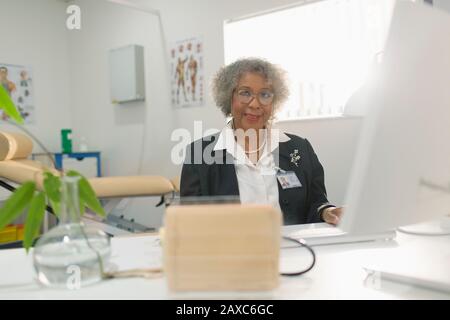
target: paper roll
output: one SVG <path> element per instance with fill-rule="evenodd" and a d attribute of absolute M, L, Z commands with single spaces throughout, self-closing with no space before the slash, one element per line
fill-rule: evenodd
<path fill-rule="evenodd" d="M 31 153 L 33 148 L 33 144 L 31 139 L 27 136 L 23 134 L 19 133 L 12 133 L 0 132 L 0 161 L 16 159 L 24 159 L 28 157 Z"/>

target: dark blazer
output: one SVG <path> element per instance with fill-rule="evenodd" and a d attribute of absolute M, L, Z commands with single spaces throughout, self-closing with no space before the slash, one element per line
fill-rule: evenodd
<path fill-rule="evenodd" d="M 324 209 L 333 206 L 328 203 L 324 181 L 324 171 L 309 141 L 296 135 L 286 134 L 291 140 L 279 143 L 279 147 L 272 152 L 279 152 L 279 162 L 277 166 L 286 171 L 294 171 L 303 186 L 299 188 L 282 189 L 278 181 L 279 202 L 283 215 L 284 224 L 298 224 L 322 222 L 318 208 Z M 193 196 L 208 196 L 239 195 L 238 182 L 232 156 L 224 150 L 213 151 L 220 133 L 217 134 L 202 138 L 190 144 L 186 150 L 186 160 L 182 169 L 180 191 L 180 197 Z M 301 158 L 298 162 L 298 166 L 291 162 L 291 154 L 296 148 Z M 213 161 L 203 158 L 204 153 L 210 155 Z"/>

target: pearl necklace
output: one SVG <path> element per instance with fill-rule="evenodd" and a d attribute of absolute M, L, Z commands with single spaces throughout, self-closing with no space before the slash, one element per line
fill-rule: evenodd
<path fill-rule="evenodd" d="M 267 133 L 266 133 L 264 141 L 261 145 L 260 147 L 255 150 L 249 151 L 245 151 L 246 154 L 252 154 L 258 152 L 265 146 L 267 139 Z"/>
<path fill-rule="evenodd" d="M 261 145 L 260 147 L 255 150 L 249 151 L 245 151 L 245 150 L 243 151 L 247 154 L 252 154 L 258 152 L 266 145 L 267 137 L 267 131 L 268 129 L 266 128 L 264 139 L 264 141 Z M 235 130 L 234 121 L 234 119 L 230 120 L 232 121 L 232 129 Z"/>

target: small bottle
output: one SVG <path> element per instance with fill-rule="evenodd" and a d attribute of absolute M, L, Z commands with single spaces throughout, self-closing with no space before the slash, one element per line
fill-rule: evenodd
<path fill-rule="evenodd" d="M 86 139 L 83 135 L 80 139 L 79 149 L 81 152 L 85 152 L 88 151 L 88 147 L 86 141 Z"/>
<path fill-rule="evenodd" d="M 62 129 L 61 132 L 62 151 L 64 153 L 72 153 L 72 130 L 70 129 Z"/>

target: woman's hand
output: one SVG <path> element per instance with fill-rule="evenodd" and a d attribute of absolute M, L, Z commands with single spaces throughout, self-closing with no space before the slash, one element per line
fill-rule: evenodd
<path fill-rule="evenodd" d="M 326 208 L 322 213 L 322 217 L 324 221 L 330 224 L 336 225 L 340 223 L 341 217 L 343 213 L 343 207 L 329 207 L 331 208 Z"/>

